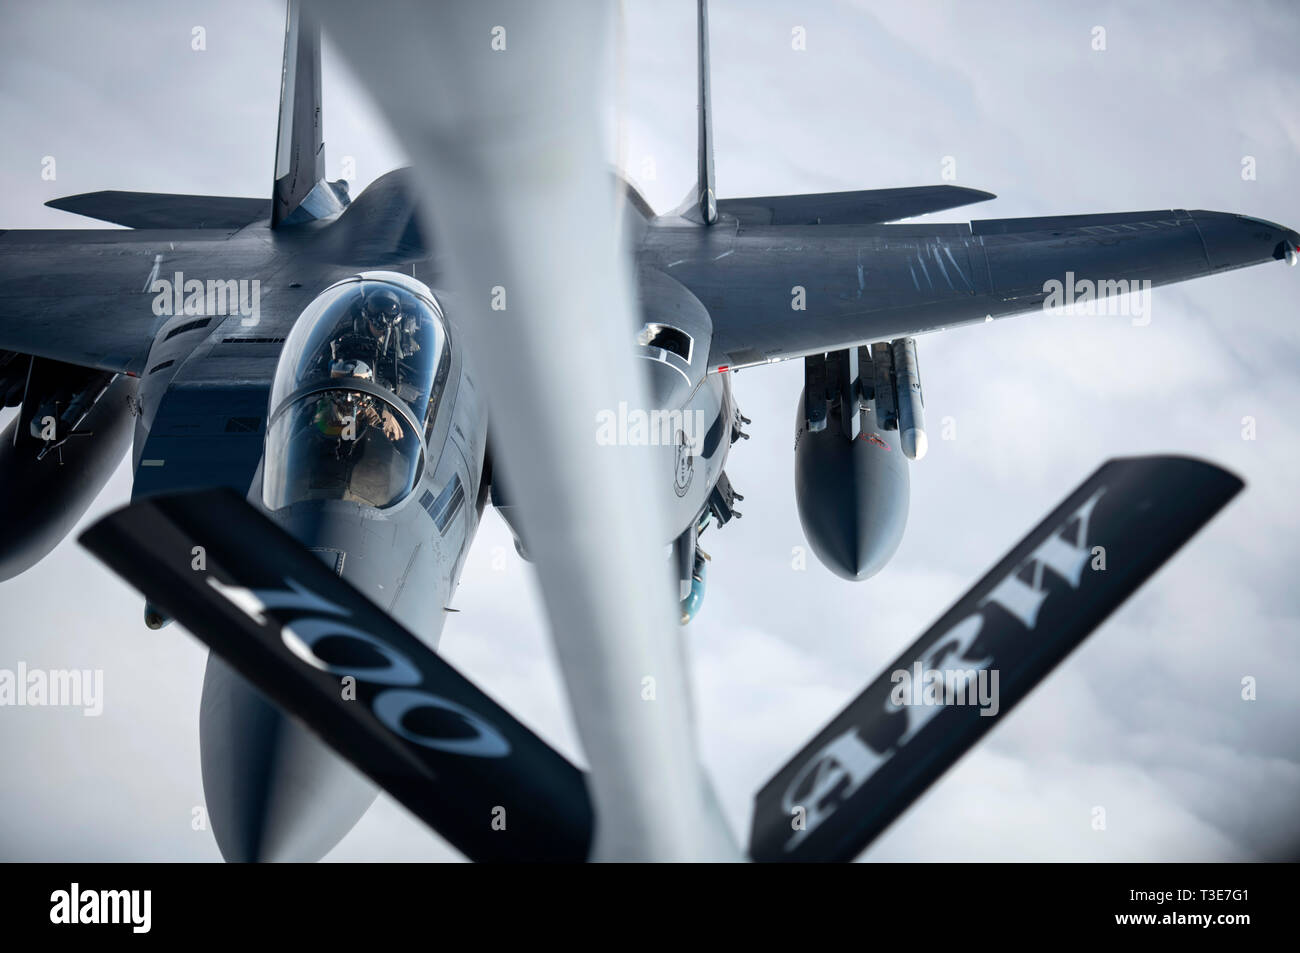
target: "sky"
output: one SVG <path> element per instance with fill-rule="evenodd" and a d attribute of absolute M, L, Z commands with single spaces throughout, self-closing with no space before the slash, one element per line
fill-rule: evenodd
<path fill-rule="evenodd" d="M 1121 317 L 1027 315 L 926 336 L 917 341 L 932 436 L 929 456 L 913 465 L 909 530 L 892 564 L 869 582 L 845 583 L 815 562 L 794 569 L 801 538 L 793 490 L 793 429 L 802 376 L 799 361 L 741 372 L 732 381 L 752 439 L 734 446 L 726 471 L 744 498 L 742 517 L 702 541 L 712 556 L 705 607 L 687 632 L 702 755 L 737 835 L 747 835 L 751 797 L 772 773 L 1098 464 L 1109 457 L 1170 451 L 1210 459 L 1243 476 L 1247 489 L 864 853 L 864 861 L 1065 860 L 1259 860 L 1290 855 L 1300 840 L 1300 599 L 1292 576 L 1300 562 L 1299 272 L 1276 263 L 1153 291 L 1149 325 Z M 803 3 L 715 1 L 711 7 L 716 182 L 723 197 L 939 184 L 948 158 L 958 184 L 997 193 L 995 201 L 930 217 L 934 221 L 1170 208 L 1229 210 L 1300 227 L 1300 107 L 1295 106 L 1294 51 L 1300 47 L 1300 10 L 1291 4 Z M 96 227 L 41 203 L 54 197 L 107 188 L 255 196 L 270 194 L 284 10 L 269 1 L 102 4 L 0 2 L 0 227 Z M 179 627 L 146 630 L 139 596 L 69 538 L 39 565 L 0 587 L 0 667 L 103 669 L 104 711 L 0 707 L 0 860 L 219 860 L 212 833 L 193 822 L 202 801 L 197 718 L 206 648 Z M 566 754 L 581 759 L 530 568 L 516 558 L 505 524 L 489 510 L 470 554 L 439 649 L 449 661 Z M 659 212 L 675 207 L 694 182 L 694 4 L 626 2 L 621 76 L 625 79 L 609 150 Z M 404 159 L 377 114 L 328 48 L 324 63 L 324 118 L 329 177 L 354 170 L 353 194 Z M 392 800 L 383 796 L 327 860 L 453 860 L 460 856 Z M 128 501 L 131 473 L 124 462 L 81 523 Z M 1255 701 L 1241 698 L 1244 677 L 1258 680 Z M 41 178 L 44 157 L 56 158 L 56 179 Z"/>

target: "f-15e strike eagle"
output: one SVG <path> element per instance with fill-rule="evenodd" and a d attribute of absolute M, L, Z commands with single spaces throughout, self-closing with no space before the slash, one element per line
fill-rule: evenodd
<path fill-rule="evenodd" d="M 274 182 L 269 199 L 117 192 L 74 195 L 47 204 L 131 229 L 0 231 L 0 398 L 19 409 L 0 446 L 0 498 L 9 501 L 0 549 L 0 578 L 13 579 L 48 554 L 72 528 L 132 446 L 132 504 L 93 526 L 82 541 L 146 595 L 145 623 L 156 629 L 174 617 L 212 647 L 202 694 L 201 743 L 206 807 L 227 860 L 319 859 L 351 828 L 383 786 L 473 859 L 740 858 L 729 834 L 693 853 L 684 839 L 658 851 L 667 812 L 702 786 L 691 750 L 637 749 L 638 739 L 682 737 L 680 726 L 635 721 L 689 716 L 626 714 L 610 689 L 625 646 L 671 645 L 675 633 L 595 631 L 588 659 L 560 650 L 591 773 L 578 770 L 432 652 L 485 504 L 496 505 L 542 576 L 554 629 L 559 618 L 600 618 L 602 594 L 561 592 L 564 573 L 616 572 L 642 558 L 630 538 L 673 547 L 677 618 L 688 623 L 705 596 L 700 533 L 738 515 L 725 463 L 746 422 L 733 397 L 730 371 L 802 357 L 806 382 L 795 403 L 797 508 L 810 546 L 831 572 L 864 580 L 886 565 L 905 531 L 909 464 L 926 450 L 916 334 L 1037 310 L 1066 276 L 1099 290 L 1164 284 L 1298 256 L 1300 235 L 1277 224 L 1225 212 L 1170 210 L 929 224 L 890 224 L 994 197 L 949 185 L 823 194 L 717 198 L 713 170 L 706 7 L 699 2 L 699 181 L 682 207 L 658 216 L 628 183 L 618 184 L 616 216 L 581 222 L 564 205 L 548 267 L 560 268 L 583 235 L 605 235 L 632 281 L 625 326 L 573 325 L 621 337 L 641 372 L 613 382 L 652 425 L 634 463 L 650 496 L 621 498 L 648 527 L 641 538 L 609 522 L 610 551 L 592 554 L 535 507 L 539 484 L 564 488 L 542 438 L 533 472 L 516 446 L 533 432 L 495 412 L 511 384 L 479 325 L 497 315 L 455 275 L 462 262 L 429 221 L 482 222 L 465 243 L 536 228 L 538 206 L 496 219 L 497 203 L 556 186 L 510 175 L 509 142 L 482 168 L 425 156 L 473 137 L 410 135 L 416 167 L 383 175 L 356 197 L 324 176 L 319 39 L 322 21 L 393 121 L 444 107 L 384 93 L 422 70 L 467 70 L 461 90 L 496 81 L 488 69 L 515 69 L 515 98 L 555 125 L 575 92 L 533 45 L 490 68 L 458 54 L 494 28 L 467 9 L 383 6 L 405 35 L 448 36 L 440 55 L 387 57 L 393 77 L 365 69 L 375 23 L 341 29 L 346 4 L 289 5 Z M 902 656 L 896 668 L 1000 670 L 1005 712 L 1236 492 L 1241 482 L 1208 464 L 1168 457 L 1105 464 Z M 893 702 L 883 675 L 759 793 L 747 855 L 758 860 L 851 859 L 995 721 L 965 706 L 912 709 Z M 540 316 L 596 310 L 525 294 L 542 276 L 516 255 L 501 267 L 517 276 L 498 347 L 523 349 Z M 565 28 L 568 46 L 601 47 L 589 13 L 561 3 L 543 15 L 515 2 L 509 24 L 517 38 Z M 558 387 L 589 373 L 585 365 L 526 353 L 519 365 Z M 688 766 L 660 773 L 662 809 L 636 796 L 638 762 Z M 429 194 L 430 183 L 462 176 L 485 185 L 481 194 Z M 580 453 L 601 453 L 594 433 L 569 436 Z M 1088 569 L 1096 545 L 1114 554 L 1105 573 Z M 374 785 L 341 767 L 339 753 L 362 769 Z M 599 480 L 574 492 L 621 493 Z M 672 686 L 671 658 L 656 675 Z"/>

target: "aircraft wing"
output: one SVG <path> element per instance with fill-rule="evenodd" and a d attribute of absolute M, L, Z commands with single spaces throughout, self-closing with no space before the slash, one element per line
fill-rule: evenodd
<path fill-rule="evenodd" d="M 190 280 L 260 279 L 269 289 L 271 275 L 282 264 L 266 242 L 231 241 L 231 231 L 219 229 L 167 230 L 14 230 L 0 231 L 0 349 L 111 371 L 141 374 L 155 332 L 167 318 L 155 313 L 151 283 L 157 278 L 172 280 L 178 271 Z M 265 295 L 258 303 L 268 317 L 276 310 L 275 295 Z"/>
<path fill-rule="evenodd" d="M 994 195 L 984 191 L 949 185 L 939 185 L 858 191 L 724 199 L 716 201 L 719 215 L 732 217 L 742 226 L 776 225 L 848 225 L 890 222 L 993 199 Z"/>
<path fill-rule="evenodd" d="M 233 217 L 217 227 L 194 197 L 174 196 L 179 204 L 167 205 L 157 196 L 122 192 L 142 200 L 134 214 L 125 199 L 108 208 L 96 203 L 75 206 L 77 211 L 122 217 L 139 214 L 141 222 L 167 220 L 193 212 L 187 228 L 31 230 L 19 229 L 0 231 L 0 350 L 141 376 L 149 372 L 145 363 L 156 332 L 172 313 L 181 313 L 173 293 L 170 310 L 162 308 L 158 293 L 150 290 L 155 279 L 203 282 L 205 304 L 196 314 L 238 326 L 237 335 L 280 340 L 317 290 L 350 273 L 356 266 L 329 263 L 315 244 L 270 241 L 265 224 L 237 225 L 242 200 L 212 197 L 211 215 L 222 209 Z M 249 315 L 214 312 L 206 305 L 208 283 L 241 281 L 256 289 L 256 315 Z"/>
<path fill-rule="evenodd" d="M 107 190 L 57 198 L 46 202 L 46 206 L 134 229 L 235 229 L 270 216 L 271 202 L 265 199 L 162 193 L 150 193 Z"/>
<path fill-rule="evenodd" d="M 714 322 L 710 366 L 734 368 L 906 336 L 1043 308 L 1056 282 L 1075 291 L 1075 300 L 1106 297 L 1277 260 L 1296 260 L 1300 233 L 1270 222 L 1227 213 L 1177 210 L 976 221 L 966 224 L 753 224 L 769 214 L 778 222 L 806 221 L 817 214 L 817 203 L 802 212 L 791 195 L 774 200 L 744 200 L 743 215 L 727 216 L 728 201 L 719 202 L 719 218 L 711 227 L 658 227 L 647 230 L 639 260 L 682 282 L 705 304 Z"/>
<path fill-rule="evenodd" d="M 113 371 L 141 372 L 156 327 L 163 320 L 153 314 L 147 289 L 155 255 L 166 249 L 166 242 L 142 238 L 144 234 L 121 230 L 9 230 L 0 232 L 0 349 Z"/>
<path fill-rule="evenodd" d="M 1078 303 L 1280 259 L 1295 264 L 1300 255 L 1300 234 L 1283 226 L 1246 216 L 1205 211 L 1168 210 L 977 221 L 953 224 L 884 224 L 991 199 L 991 193 L 946 185 L 853 192 L 718 199 L 714 171 L 706 0 L 697 0 L 698 154 L 697 183 L 680 208 L 639 233 L 637 266 L 658 269 L 687 287 L 706 306 L 713 323 L 709 367 L 718 371 L 839 350 L 1042 308 L 1056 282 L 1070 289 L 1069 301 Z"/>
<path fill-rule="evenodd" d="M 414 219 L 413 199 L 402 174 L 386 175 L 356 208 L 348 208 L 346 183 L 325 181 L 320 99 L 319 27 L 293 3 L 287 20 L 274 183 L 270 199 L 108 190 L 63 197 L 45 203 L 51 207 L 128 228 L 107 230 L 0 230 L 0 350 L 140 376 L 158 328 L 177 308 L 160 313 L 153 281 L 204 284 L 205 304 L 186 313 L 213 318 L 227 313 L 207 303 L 207 289 L 213 282 L 251 282 L 257 286 L 257 316 L 240 314 L 241 334 L 270 344 L 280 340 L 311 294 L 356 269 L 407 263 L 429 255 Z M 246 333 L 252 323 L 262 327 L 256 336 Z M 328 229 L 314 226 L 329 218 Z"/>

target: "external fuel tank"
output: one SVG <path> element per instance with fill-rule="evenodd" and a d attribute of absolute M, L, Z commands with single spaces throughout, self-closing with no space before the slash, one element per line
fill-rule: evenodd
<path fill-rule="evenodd" d="M 899 431 L 878 427 L 872 401 L 863 401 L 862 423 L 855 438 L 847 436 L 838 405 L 829 408 L 825 427 L 817 432 L 808 430 L 804 396 L 801 392 L 798 405 L 795 462 L 795 487 L 798 515 L 807 541 L 818 559 L 835 574 L 847 580 L 862 580 L 877 574 L 894 555 L 902 539 L 907 519 L 910 491 L 908 463 L 899 442 Z"/>
<path fill-rule="evenodd" d="M 133 418 L 131 404 L 139 384 L 134 378 L 38 359 L 32 362 L 22 409 L 0 436 L 0 520 L 5 530 L 0 536 L 0 581 L 13 578 L 39 562 L 72 530 L 125 456 L 131 440 Z"/>

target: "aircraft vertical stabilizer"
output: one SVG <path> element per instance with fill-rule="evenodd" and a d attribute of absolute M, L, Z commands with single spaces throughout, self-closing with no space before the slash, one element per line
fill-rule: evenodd
<path fill-rule="evenodd" d="M 298 0 L 289 0 L 282 77 L 271 222 L 273 228 L 332 217 L 346 206 L 348 199 L 345 181 L 325 182 L 325 161 L 322 128 L 320 31 L 318 23 Z"/>
<path fill-rule="evenodd" d="M 703 224 L 710 225 L 716 221 L 717 215 L 711 119 L 711 111 L 707 0 L 698 0 L 697 15 L 698 144 L 696 212 Z"/>
<path fill-rule="evenodd" d="M 704 225 L 711 225 L 717 220 L 718 206 L 715 187 L 711 109 L 707 0 L 697 0 L 697 66 L 698 100 L 697 132 L 698 146 L 696 183 L 683 202 L 671 215 Z"/>

